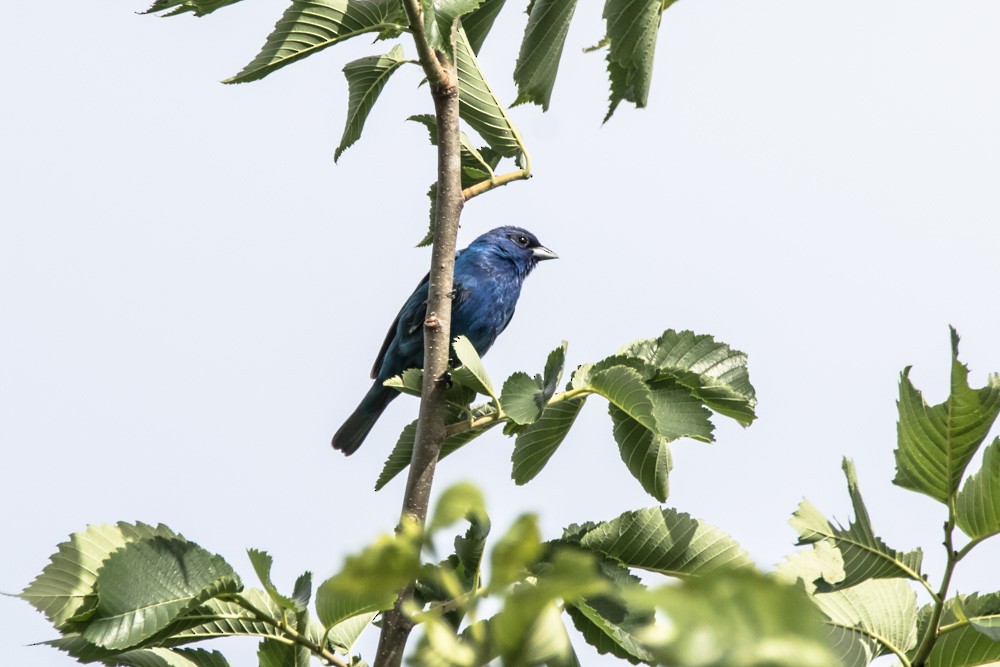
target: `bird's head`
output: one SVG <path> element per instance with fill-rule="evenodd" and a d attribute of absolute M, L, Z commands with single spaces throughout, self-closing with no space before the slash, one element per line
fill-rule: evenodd
<path fill-rule="evenodd" d="M 470 245 L 470 249 L 477 248 L 511 261 L 523 275 L 527 275 L 536 265 L 540 261 L 559 258 L 554 252 L 542 245 L 534 234 L 522 228 L 514 226 L 504 226 L 492 230 L 479 237 Z"/>

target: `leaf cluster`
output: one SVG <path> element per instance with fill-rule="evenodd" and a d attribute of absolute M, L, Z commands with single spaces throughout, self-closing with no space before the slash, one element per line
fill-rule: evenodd
<path fill-rule="evenodd" d="M 473 346 L 460 336 L 453 344 L 454 363 L 448 437 L 442 451 L 442 459 L 501 423 L 506 434 L 515 438 L 512 456 L 512 477 L 518 485 L 536 478 L 566 438 L 582 408 L 592 395 L 607 400 L 612 433 L 625 467 L 651 496 L 662 502 L 669 493 L 668 475 L 671 469 L 670 442 L 684 437 L 704 442 L 713 441 L 713 411 L 748 426 L 755 418 L 756 397 L 747 372 L 746 355 L 706 335 L 668 330 L 657 338 L 637 340 L 605 359 L 577 367 L 563 391 L 559 391 L 566 365 L 567 343 L 550 352 L 542 372 L 532 375 L 521 371 L 511 375 L 497 392 Z M 375 484 L 380 490 L 410 463 L 416 425 L 415 421 L 404 429 Z M 422 375 L 413 369 L 385 383 L 405 393 L 419 395 Z M 485 403 L 471 404 L 476 395 L 489 399 Z"/>
<path fill-rule="evenodd" d="M 488 82 L 477 57 L 506 0 L 419 0 L 419 22 L 411 23 L 402 0 L 291 0 L 257 55 L 225 84 L 257 81 L 286 66 L 352 38 L 370 34 L 377 41 L 394 40 L 409 32 L 456 66 L 461 120 L 482 139 L 480 143 L 462 135 L 462 189 L 466 200 L 502 185 L 531 177 L 531 162 L 525 143 L 501 101 Z M 624 100 L 643 108 L 648 100 L 656 42 L 663 13 L 675 0 L 606 0 L 603 13 L 606 25 L 605 35 L 593 49 L 605 49 L 610 86 L 610 103 L 605 122 Z M 527 7 L 527 20 L 513 75 L 517 94 L 511 106 L 531 102 L 548 110 L 577 0 L 532 0 Z M 402 44 L 397 43 L 389 51 L 349 61 L 343 69 L 348 86 L 348 107 L 344 130 L 334 154 L 335 161 L 361 137 L 366 122 L 390 77 L 404 66 L 421 62 L 404 56 Z M 200 17 L 242 0 L 157 0 L 146 12 L 170 16 L 188 13 Z M 436 181 L 429 190 L 431 230 L 417 245 L 428 245 L 433 235 L 437 190 Z M 513 159 L 514 168 L 502 174 L 496 170 L 503 159 Z M 426 124 L 434 122 L 419 114 L 410 118 Z M 436 131 L 430 127 L 434 144 Z"/>
<path fill-rule="evenodd" d="M 220 652 L 190 647 L 199 640 L 227 636 L 255 637 L 259 642 L 258 659 L 260 667 L 307 665 L 313 656 L 331 665 L 363 665 L 351 651 L 360 634 L 415 579 L 414 594 L 402 605 L 405 615 L 422 630 L 410 659 L 413 665 L 482 666 L 496 660 L 511 666 L 579 664 L 569 637 L 571 627 L 599 651 L 638 664 L 834 667 L 824 646 L 820 617 L 801 590 L 758 573 L 747 553 L 723 531 L 675 510 L 656 507 L 625 513 L 609 521 L 570 526 L 557 539 L 543 540 L 536 515 L 523 514 L 497 539 L 490 541 L 491 525 L 481 493 L 471 484 L 459 484 L 442 492 L 425 531 L 408 522 L 393 535 L 385 535 L 346 560 L 341 570 L 318 586 L 311 609 L 312 579 L 308 572 L 297 579 L 289 593 L 280 592 L 271 577 L 272 558 L 264 551 L 249 549 L 248 556 L 262 587 L 248 590 L 225 560 L 162 526 L 133 525 L 93 526 L 71 536 L 21 596 L 45 614 L 62 636 L 48 643 L 84 663 L 174 667 L 224 667 L 229 664 Z M 441 561 L 435 557 L 439 543 L 458 522 L 467 525 L 453 540 L 453 551 Z M 662 582 L 650 589 L 638 578 L 637 571 Z M 713 660 L 705 663 L 703 643 L 711 637 Z"/>
<path fill-rule="evenodd" d="M 903 666 L 969 667 L 1000 662 L 1000 594 L 950 595 L 949 584 L 955 568 L 980 542 L 1000 532 L 1000 438 L 986 447 L 980 471 L 966 474 L 970 461 L 983 444 L 1000 410 L 1000 377 L 992 375 L 980 390 L 969 387 L 967 367 L 958 360 L 958 335 L 953 328 L 950 396 L 940 405 L 928 405 L 909 379 L 909 367 L 903 371 L 900 381 L 898 435 L 895 484 L 938 500 L 945 507 L 944 540 L 947 566 L 936 588 L 922 569 L 922 550 L 900 551 L 890 547 L 876 534 L 860 492 L 853 463 L 845 459 L 844 470 L 855 518 L 845 526 L 826 519 L 815 506 L 804 499 L 790 521 L 799 535 L 799 544 L 812 547 L 797 553 L 778 566 L 777 573 L 784 580 L 797 582 L 810 594 L 825 616 L 830 642 L 845 667 L 862 667 L 881 655 L 893 655 Z M 918 608 L 913 582 L 924 590 L 931 601 Z M 956 526 L 969 538 L 962 547 L 957 544 Z"/>

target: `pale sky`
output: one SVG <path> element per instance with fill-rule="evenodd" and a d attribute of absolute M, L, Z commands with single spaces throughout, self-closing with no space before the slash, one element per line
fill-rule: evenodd
<path fill-rule="evenodd" d="M 330 449 L 329 438 L 368 388 L 368 371 L 391 319 L 428 266 L 429 253 L 411 248 L 424 234 L 435 158 L 423 128 L 403 119 L 432 109 L 416 67 L 396 73 L 373 112 L 361 140 L 333 164 L 346 110 L 345 62 L 392 48 L 363 39 L 325 51 L 255 84 L 219 85 L 253 57 L 285 4 L 248 0 L 203 19 L 138 17 L 143 3 L 10 3 L 0 30 L 8 57 L 0 73 L 3 102 L 0 130 L 0 431 L 5 475 L 0 494 L 5 530 L 0 591 L 17 592 L 39 572 L 58 543 L 90 523 L 139 520 L 165 523 L 232 563 L 253 586 L 246 546 L 270 551 L 280 587 L 308 568 L 319 582 L 338 568 L 344 556 L 396 524 L 403 478 L 376 494 L 371 487 L 401 427 L 416 415 L 416 400 L 401 398 L 391 406 L 358 454 L 348 459 Z M 549 351 L 568 339 L 570 366 L 600 359 L 627 342 L 672 328 L 708 333 L 748 353 L 761 416 L 748 430 L 717 417 L 717 444 L 676 443 L 669 505 L 721 526 L 767 568 L 795 549 L 788 518 L 803 496 L 844 522 L 851 516 L 840 457 L 854 458 L 875 530 L 895 549 L 925 548 L 925 571 L 940 581 L 943 506 L 892 485 L 898 373 L 912 363 L 914 383 L 936 404 L 947 395 L 950 323 L 958 328 L 975 387 L 1000 368 L 1000 309 L 997 304 L 1000 192 L 1000 7 L 996 2 L 728 0 L 677 3 L 664 15 L 648 109 L 625 106 L 602 128 L 607 87 L 602 55 L 580 53 L 601 37 L 600 3 L 583 0 L 577 10 L 549 113 L 521 106 L 511 112 L 533 156 L 536 176 L 468 203 L 459 244 L 499 224 L 522 224 L 561 256 L 528 278 L 514 321 L 485 359 L 496 383 L 516 370 L 539 372 Z M 545 471 L 524 488 L 509 481 L 511 442 L 494 432 L 440 465 L 435 489 L 466 478 L 484 488 L 497 535 L 521 512 L 536 511 L 551 538 L 565 525 L 655 505 L 620 462 L 603 401 L 594 397 Z M 43 617 L 18 599 L 0 598 L 0 654 L 5 664 L 38 667 L 72 664 L 52 649 L 23 646 L 56 636 Z M 511 78 L 524 17 L 519 2 L 510 2 L 482 52 L 482 65 L 503 100 L 515 99 Z M 1000 590 L 1000 539 L 960 564 L 954 590 Z M 256 642 L 233 638 L 220 647 L 234 664 L 252 664 Z M 583 664 L 605 664 L 578 638 Z M 362 645 L 371 660 L 376 631 Z"/>

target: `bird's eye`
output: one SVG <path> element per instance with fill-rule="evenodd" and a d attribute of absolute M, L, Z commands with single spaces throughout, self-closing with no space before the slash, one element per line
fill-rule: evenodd
<path fill-rule="evenodd" d="M 517 243 L 523 247 L 528 247 L 529 243 L 529 242 L 526 236 L 522 235 L 516 239 Z"/>

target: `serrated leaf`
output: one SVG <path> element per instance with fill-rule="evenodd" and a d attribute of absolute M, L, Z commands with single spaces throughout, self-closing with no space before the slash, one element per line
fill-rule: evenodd
<path fill-rule="evenodd" d="M 105 664 L 138 667 L 230 667 L 223 655 L 217 651 L 185 648 L 177 649 L 158 647 L 120 651 L 102 648 L 88 642 L 76 633 L 68 633 L 62 637 L 42 643 L 63 651 L 80 662 L 87 663 L 99 661 Z"/>
<path fill-rule="evenodd" d="M 903 579 L 891 579 L 872 579 L 852 587 L 828 593 L 821 593 L 814 596 L 815 603 L 827 617 L 830 624 L 859 637 L 864 641 L 875 639 L 878 646 L 872 650 L 875 656 L 891 653 L 904 654 L 916 644 L 916 595 Z"/>
<path fill-rule="evenodd" d="M 98 603 L 93 616 L 81 633 L 87 641 L 106 648 L 121 649 L 132 647 L 161 631 L 182 615 L 207 600 L 222 594 L 239 592 L 243 585 L 229 564 L 219 556 L 210 553 L 193 543 L 177 538 L 154 537 L 129 543 L 109 556 L 98 572 L 95 587 L 98 593 Z"/>
<path fill-rule="evenodd" d="M 968 477 L 956 500 L 956 514 L 957 524 L 971 539 L 981 539 L 1000 533 L 1000 438 L 997 438 L 986 448 L 980 470 Z"/>
<path fill-rule="evenodd" d="M 456 36 L 456 61 L 459 84 L 459 116 L 470 126 L 499 154 L 505 157 L 519 157 L 522 151 L 517 131 L 499 100 L 486 81 L 464 30 L 460 28 Z"/>
<path fill-rule="evenodd" d="M 177 644 L 224 636 L 252 636 L 265 638 L 281 636 L 281 631 L 272 625 L 262 622 L 236 603 L 218 599 L 211 599 L 187 612 L 168 629 L 171 639 L 163 642 Z M 282 608 L 277 605 L 264 590 L 256 589 L 245 589 L 239 595 L 255 607 L 273 618 L 281 618 Z"/>
<path fill-rule="evenodd" d="M 1000 642 L 996 642 L 968 627 L 963 627 L 950 632 L 942 634 L 936 642 L 927 661 L 927 667 L 990 667 L 1000 664 Z"/>
<path fill-rule="evenodd" d="M 621 101 L 631 101 L 638 109 L 646 106 L 652 75 L 655 49 L 662 13 L 676 0 L 606 0 L 603 13 L 606 23 L 606 36 L 601 43 L 608 45 L 607 63 L 611 87 L 609 110 L 605 118 L 605 122 L 611 117 Z"/>
<path fill-rule="evenodd" d="M 493 170 L 499 161 L 498 159 L 488 160 L 480 150 L 474 145 L 469 137 L 464 132 L 460 132 L 460 142 L 461 160 L 463 171 L 463 188 L 469 187 L 472 183 L 467 182 L 465 176 L 467 171 L 474 170 L 481 172 L 486 179 L 493 175 Z M 428 130 L 432 146 L 438 146 L 438 139 L 436 119 L 433 115 L 427 114 L 410 115 L 407 120 L 420 123 Z M 476 181 L 484 179 L 479 177 Z"/>
<path fill-rule="evenodd" d="M 465 575 L 470 581 L 474 580 L 480 569 L 486 541 L 491 529 L 491 523 L 488 516 L 484 515 L 480 516 L 470 516 L 469 520 L 470 524 L 464 536 L 457 536 L 454 541 L 455 553 Z"/>
<path fill-rule="evenodd" d="M 333 626 L 329 631 L 328 640 L 331 645 L 339 648 L 341 652 L 349 654 L 361 635 L 371 624 L 377 614 L 376 612 L 369 612 L 369 613 L 353 616 Z"/>
<path fill-rule="evenodd" d="M 826 645 L 821 616 L 803 591 L 754 572 L 745 570 L 719 573 L 714 576 L 686 580 L 678 584 L 643 593 L 631 593 L 630 598 L 654 602 L 658 611 L 666 616 L 668 621 L 644 633 L 645 648 L 652 652 L 658 664 L 741 667 L 840 667 Z"/>
<path fill-rule="evenodd" d="M 377 480 L 375 486 L 376 491 L 380 490 L 401 472 L 409 466 L 411 460 L 416 430 L 417 421 L 415 420 L 406 426 L 401 433 L 393 449 L 389 455 Z M 461 432 L 446 439 L 443 445 L 439 459 L 443 459 L 495 426 L 501 422 L 492 422 L 484 426 Z M 473 416 L 477 414 L 475 406 L 473 406 Z"/>
<path fill-rule="evenodd" d="M 613 435 L 618 444 L 621 457 L 629 471 L 642 485 L 645 491 L 661 502 L 665 501 L 669 492 L 668 476 L 672 466 L 668 440 L 652 432 L 611 403 L 608 410 L 613 424 Z"/>
<path fill-rule="evenodd" d="M 982 443 L 1000 411 L 1000 376 L 991 375 L 986 386 L 975 391 L 968 386 L 968 368 L 958 360 L 958 333 L 951 328 L 952 355 L 951 394 L 944 403 L 929 407 L 909 379 L 909 367 L 902 372 L 900 384 L 898 435 L 898 446 L 895 451 L 897 474 L 892 483 L 930 496 L 946 504 L 954 497 L 966 467 Z"/>
<path fill-rule="evenodd" d="M 516 424 L 525 425 L 535 423 L 541 415 L 545 406 L 543 389 L 533 378 L 522 372 L 514 372 L 504 383 L 501 393 L 501 404 L 506 415 Z"/>
<path fill-rule="evenodd" d="M 583 547 L 620 561 L 626 565 L 677 577 L 696 576 L 715 572 L 754 566 L 753 561 L 744 549 L 731 537 L 717 528 L 673 509 L 653 507 L 641 510 L 627 512 L 610 521 L 602 522 L 584 534 L 580 541 Z"/>
<path fill-rule="evenodd" d="M 746 354 L 714 340 L 712 336 L 695 334 L 690 331 L 667 330 L 657 339 L 641 339 L 626 346 L 617 354 L 642 362 L 649 370 L 650 380 L 671 379 L 686 387 L 709 408 L 719 414 L 733 418 L 743 425 L 749 425 L 755 418 L 756 395 L 748 376 Z"/>
<path fill-rule="evenodd" d="M 513 77 L 518 89 L 518 95 L 513 105 L 530 102 L 541 105 L 544 111 L 548 108 L 567 34 L 576 6 L 576 0 L 534 0 L 530 5 L 529 16 Z"/>
<path fill-rule="evenodd" d="M 565 362 L 568 346 L 567 341 L 562 341 L 560 346 L 551 352 L 547 358 L 543 373 L 542 383 L 545 401 L 549 401 L 558 389 L 562 379 L 565 367 Z"/>
<path fill-rule="evenodd" d="M 275 639 L 263 639 L 257 649 L 257 663 L 259 667 L 300 667 L 299 654 L 303 651 L 301 647 L 279 641 Z"/>
<path fill-rule="evenodd" d="M 652 611 L 644 608 L 638 608 L 615 592 L 619 591 L 644 588 L 638 578 L 631 574 L 627 568 L 611 560 L 605 560 L 598 564 L 602 574 L 614 584 L 613 593 L 606 595 L 592 596 L 565 607 L 576 628 L 588 643 L 602 655 L 610 654 L 633 663 L 650 662 L 654 659 L 642 646 L 640 635 L 654 623 L 655 618 Z"/>
<path fill-rule="evenodd" d="M 846 576 L 842 552 L 826 539 L 812 543 L 812 550 L 801 550 L 789 556 L 776 567 L 775 577 L 788 583 L 801 585 L 809 593 L 814 593 L 817 588 L 816 581 L 831 583 L 842 582 Z"/>
<path fill-rule="evenodd" d="M 681 385 L 673 378 L 663 378 L 647 382 L 653 407 L 653 416 L 660 436 L 670 441 L 685 437 L 705 442 L 712 442 L 714 427 L 710 420 L 711 414 L 698 397 L 692 395 L 690 389 Z"/>
<path fill-rule="evenodd" d="M 341 571 L 322 583 L 317 590 L 316 599 L 317 616 L 324 627 L 329 628 L 355 616 L 391 609 L 400 590 L 415 578 L 419 570 L 420 529 L 405 522 L 401 531 L 393 535 L 383 535 L 360 553 L 347 558 Z"/>
<path fill-rule="evenodd" d="M 449 59 L 453 59 L 454 51 L 453 45 L 454 37 L 453 31 L 456 20 L 474 11 L 481 4 L 483 0 L 420 0 L 424 26 L 425 36 L 430 46 L 434 49 L 444 52 Z"/>
<path fill-rule="evenodd" d="M 397 34 L 408 28 L 407 20 L 402 3 L 397 0 L 293 0 L 268 37 L 259 54 L 237 74 L 223 83 L 242 83 L 260 79 L 278 69 L 347 39 L 366 33 Z"/>
<path fill-rule="evenodd" d="M 918 548 L 908 552 L 899 552 L 887 546 L 874 532 L 857 483 L 856 474 L 852 461 L 844 458 L 843 466 L 856 519 L 845 527 L 831 524 L 818 510 L 804 499 L 789 522 L 800 534 L 799 544 L 812 544 L 820 540 L 828 540 L 842 553 L 844 578 L 838 581 L 820 580 L 813 582 L 821 592 L 853 586 L 866 580 L 880 578 L 904 577 L 915 580 L 921 580 L 922 551 Z"/>
<path fill-rule="evenodd" d="M 301 605 L 291 598 L 281 595 L 271 581 L 270 574 L 273 563 L 273 559 L 267 552 L 251 548 L 246 551 L 255 571 L 265 590 L 271 598 L 279 607 L 296 612 L 305 610 L 305 606 Z"/>
<path fill-rule="evenodd" d="M 174 532 L 162 524 L 154 527 L 142 523 L 132 524 L 121 522 L 115 525 L 106 524 L 89 526 L 83 531 L 72 534 L 68 541 L 58 544 L 57 550 L 43 570 L 19 595 L 47 617 L 57 629 L 64 629 L 71 620 L 82 614 L 92 613 L 97 601 L 94 587 L 99 569 L 111 554 L 131 542 L 152 537 L 177 537 Z"/>
<path fill-rule="evenodd" d="M 402 46 L 397 44 L 388 54 L 365 57 L 349 62 L 343 69 L 349 88 L 348 112 L 340 144 L 336 150 L 334 158 L 336 162 L 344 151 L 359 139 L 368 116 L 376 101 L 391 75 L 401 66 L 409 61 L 404 58 Z"/>
<path fill-rule="evenodd" d="M 173 16 L 188 12 L 192 13 L 198 17 L 206 15 L 220 8 L 240 2 L 242 0 L 156 0 L 152 6 L 142 13 L 146 14 L 161 13 L 165 16 Z"/>
<path fill-rule="evenodd" d="M 505 4 L 505 0 L 484 0 L 476 10 L 462 18 L 462 24 L 473 52 L 478 54 L 499 13 Z"/>
<path fill-rule="evenodd" d="M 387 387 L 393 388 L 402 393 L 418 397 L 421 395 L 423 374 L 421 369 L 415 368 L 405 369 L 401 375 L 391 377 L 382 384 Z"/>
<path fill-rule="evenodd" d="M 464 336 L 458 336 L 453 340 L 452 349 L 460 365 L 450 371 L 453 380 L 483 395 L 496 399 L 496 394 L 493 385 L 478 353 L 470 341 Z"/>
<path fill-rule="evenodd" d="M 649 388 L 639 373 L 633 369 L 625 366 L 615 366 L 589 374 L 588 388 L 602 396 L 637 422 L 654 433 L 658 432 L 657 426 L 653 413 L 653 406 Z"/>
<path fill-rule="evenodd" d="M 586 400 L 584 396 L 547 405 L 540 418 L 518 434 L 512 456 L 512 477 L 516 484 L 522 485 L 534 478 L 543 468 L 567 435 Z"/>

